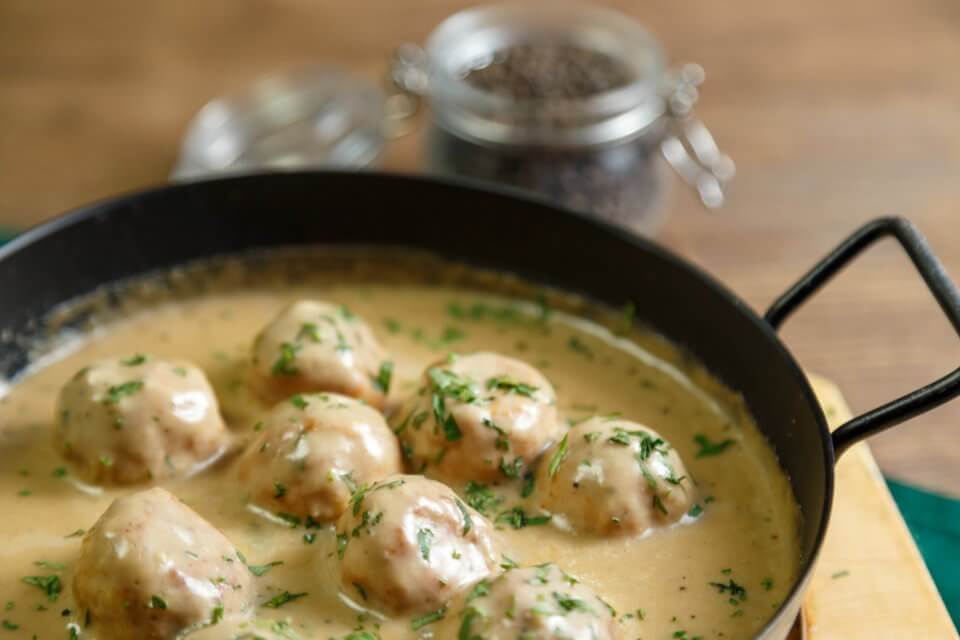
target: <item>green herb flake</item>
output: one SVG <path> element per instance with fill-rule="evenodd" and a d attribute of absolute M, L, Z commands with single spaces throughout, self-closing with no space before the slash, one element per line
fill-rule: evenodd
<path fill-rule="evenodd" d="M 514 529 L 521 529 L 530 526 L 536 526 L 545 525 L 551 520 L 552 516 L 545 514 L 537 516 L 529 516 L 521 507 L 517 506 L 511 509 L 501 512 L 494 521 L 498 524 L 504 524 L 508 525 Z"/>
<path fill-rule="evenodd" d="M 515 393 L 526 397 L 533 398 L 535 393 L 538 389 L 538 387 L 530 385 L 504 377 L 491 377 L 486 382 L 486 388 L 489 390 L 500 390 L 509 393 Z"/>
<path fill-rule="evenodd" d="M 555 476 L 560 466 L 568 452 L 568 434 L 565 434 L 559 443 L 549 463 L 548 470 L 548 475 L 551 479 Z"/>
<path fill-rule="evenodd" d="M 700 516 L 704 510 L 702 506 L 698 503 L 696 503 L 688 510 L 688 515 L 695 518 Z"/>
<path fill-rule="evenodd" d="M 283 342 L 280 347 L 280 353 L 271 370 L 272 375 L 277 376 L 290 376 L 297 375 L 299 372 L 294 363 L 298 352 L 302 347 L 297 343 Z"/>
<path fill-rule="evenodd" d="M 529 497 L 533 493 L 535 486 L 535 477 L 533 473 L 528 473 L 524 475 L 523 483 L 521 489 L 521 497 L 525 498 Z"/>
<path fill-rule="evenodd" d="M 264 608 L 278 609 L 290 602 L 307 596 L 308 592 L 293 593 L 285 590 L 262 604 Z"/>
<path fill-rule="evenodd" d="M 735 444 L 735 440 L 727 439 L 715 442 L 711 441 L 708 436 L 701 434 L 695 434 L 694 439 L 695 443 L 700 447 L 695 456 L 697 458 L 719 455 L 731 446 Z"/>
<path fill-rule="evenodd" d="M 736 582 L 732 579 L 729 579 L 726 583 L 716 582 L 710 582 L 709 585 L 717 589 L 720 594 L 727 594 L 730 596 L 731 604 L 738 604 L 747 599 L 747 592 L 746 588 Z"/>
<path fill-rule="evenodd" d="M 52 602 L 56 601 L 62 590 L 62 584 L 59 577 L 55 575 L 47 576 L 29 576 L 22 578 L 22 582 L 36 587 L 44 591 L 47 596 L 48 601 Z"/>
<path fill-rule="evenodd" d="M 82 529 L 77 529 L 70 533 L 65 536 L 65 538 L 74 538 L 81 537 L 85 534 L 85 530 L 81 528 Z"/>
<path fill-rule="evenodd" d="M 167 609 L 167 604 L 164 599 L 157 595 L 152 595 L 148 604 L 148 608 L 152 609 L 165 610 Z"/>
<path fill-rule="evenodd" d="M 429 561 L 431 543 L 434 534 L 433 534 L 432 530 L 424 528 L 425 529 L 419 529 L 417 533 L 417 539 L 420 552 L 422 557 L 425 561 Z"/>
<path fill-rule="evenodd" d="M 831 574 L 831 578 L 833 579 L 837 579 L 849 576 L 851 571 L 847 570 L 841 570 Z"/>
<path fill-rule="evenodd" d="M 14 631 L 19 629 L 19 625 L 7 619 L 3 619 L 0 623 L 3 629 L 7 630 Z"/>
<path fill-rule="evenodd" d="M 465 489 L 465 495 L 467 503 L 473 508 L 482 514 L 487 515 L 494 510 L 499 507 L 503 500 L 500 496 L 496 495 L 488 486 L 473 481 L 469 481 Z"/>
<path fill-rule="evenodd" d="M 463 522 L 462 527 L 462 535 L 465 536 L 469 533 L 473 525 L 472 518 L 466 506 L 459 499 L 455 499 L 455 503 L 461 514 Z"/>
<path fill-rule="evenodd" d="M 394 369 L 394 365 L 392 361 L 386 360 L 381 363 L 375 382 L 376 386 L 385 394 L 389 392 Z"/>
<path fill-rule="evenodd" d="M 444 606 L 434 611 L 426 614 L 412 620 L 411 623 L 411 627 L 413 631 L 417 631 L 423 627 L 434 623 L 443 619 L 448 608 Z"/>
<path fill-rule="evenodd" d="M 273 567 L 284 565 L 283 561 L 278 560 L 259 565 L 247 565 L 248 570 L 256 577 L 260 577 L 267 574 Z"/>
<path fill-rule="evenodd" d="M 53 571 L 62 571 L 66 569 L 65 564 L 58 562 L 54 562 L 43 560 L 33 562 L 35 566 Z"/>
<path fill-rule="evenodd" d="M 309 402 L 300 394 L 296 394 L 290 398 L 290 403 L 295 407 L 302 410 L 309 406 Z"/>
<path fill-rule="evenodd" d="M 103 398 L 102 403 L 106 405 L 117 405 L 123 398 L 131 396 L 141 391 L 144 385 L 143 380 L 132 380 L 118 385 L 110 386 Z"/>
<path fill-rule="evenodd" d="M 139 353 L 127 358 L 120 361 L 122 365 L 132 367 L 141 365 L 146 362 L 147 358 L 144 354 L 139 354 Z"/>

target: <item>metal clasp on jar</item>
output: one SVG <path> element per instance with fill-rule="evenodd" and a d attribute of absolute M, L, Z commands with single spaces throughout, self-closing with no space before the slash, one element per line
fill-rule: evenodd
<path fill-rule="evenodd" d="M 729 156 L 721 152 L 714 138 L 702 121 L 693 115 L 693 107 L 699 96 L 698 88 L 705 78 L 704 69 L 698 64 L 686 64 L 671 72 L 666 77 L 667 132 L 661 143 L 661 150 L 665 158 L 683 180 L 698 191 L 701 200 L 706 207 L 713 209 L 719 207 L 725 202 L 727 189 L 736 172 L 735 164 Z"/>

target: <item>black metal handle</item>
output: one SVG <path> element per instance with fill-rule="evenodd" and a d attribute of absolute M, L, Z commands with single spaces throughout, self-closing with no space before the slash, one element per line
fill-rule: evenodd
<path fill-rule="evenodd" d="M 774 329 L 778 329 L 787 318 L 814 293 L 863 251 L 878 240 L 888 236 L 896 238 L 905 250 L 956 331 L 960 336 L 960 295 L 941 264 L 933 254 L 922 234 L 907 220 L 895 216 L 875 220 L 862 227 L 816 265 L 785 293 L 772 304 L 764 317 Z M 837 456 L 857 442 L 947 402 L 960 394 L 960 367 L 951 373 L 932 383 L 852 419 L 834 431 L 832 435 L 833 446 Z"/>

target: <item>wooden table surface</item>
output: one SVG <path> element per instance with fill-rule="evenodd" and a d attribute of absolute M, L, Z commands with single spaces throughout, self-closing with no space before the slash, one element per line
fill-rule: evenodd
<path fill-rule="evenodd" d="M 720 213 L 707 214 L 679 183 L 674 188 L 670 218 L 660 238 L 668 245 L 710 270 L 760 310 L 851 229 L 872 217 L 893 212 L 908 216 L 922 228 L 951 272 L 960 275 L 960 49 L 960 4 L 955 0 L 858 0 L 809 2 L 624 0 L 610 3 L 646 23 L 661 39 L 675 62 L 698 61 L 708 70 L 699 113 L 738 164 L 739 174 L 729 205 Z M 344 66 L 373 79 L 379 78 L 391 49 L 403 41 L 420 41 L 444 16 L 470 3 L 460 0 L 216 0 L 151 3 L 125 0 L 6 0 L 0 4 L 0 226 L 26 226 L 93 199 L 165 181 L 188 119 L 208 98 L 238 89 L 260 75 L 318 61 Z M 859 261 L 788 324 L 783 334 L 803 365 L 837 380 L 856 413 L 930 380 L 960 364 L 960 343 L 906 260 L 892 245 L 883 245 Z M 960 401 L 876 438 L 872 447 L 888 473 L 960 496 Z M 399 143 L 388 155 L 387 167 L 408 169 L 415 166 L 416 138 Z"/>

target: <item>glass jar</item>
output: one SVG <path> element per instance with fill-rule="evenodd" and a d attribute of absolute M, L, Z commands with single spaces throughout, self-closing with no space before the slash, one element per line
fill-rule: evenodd
<path fill-rule="evenodd" d="M 571 5 L 544 7 L 517 4 L 475 8 L 452 15 L 433 31 L 422 50 L 408 46 L 399 50 L 391 73 L 397 86 L 428 98 L 432 115 L 426 143 L 426 163 L 428 171 L 492 181 L 536 192 L 562 205 L 582 210 L 648 235 L 656 230 L 662 218 L 665 181 L 661 153 L 699 193 L 707 207 L 722 205 L 726 184 L 734 174 L 733 162 L 719 151 L 707 129 L 690 114 L 703 73 L 695 64 L 668 73 L 660 45 L 638 23 L 619 13 L 594 7 Z M 596 77 L 616 77 L 606 87 Z"/>

